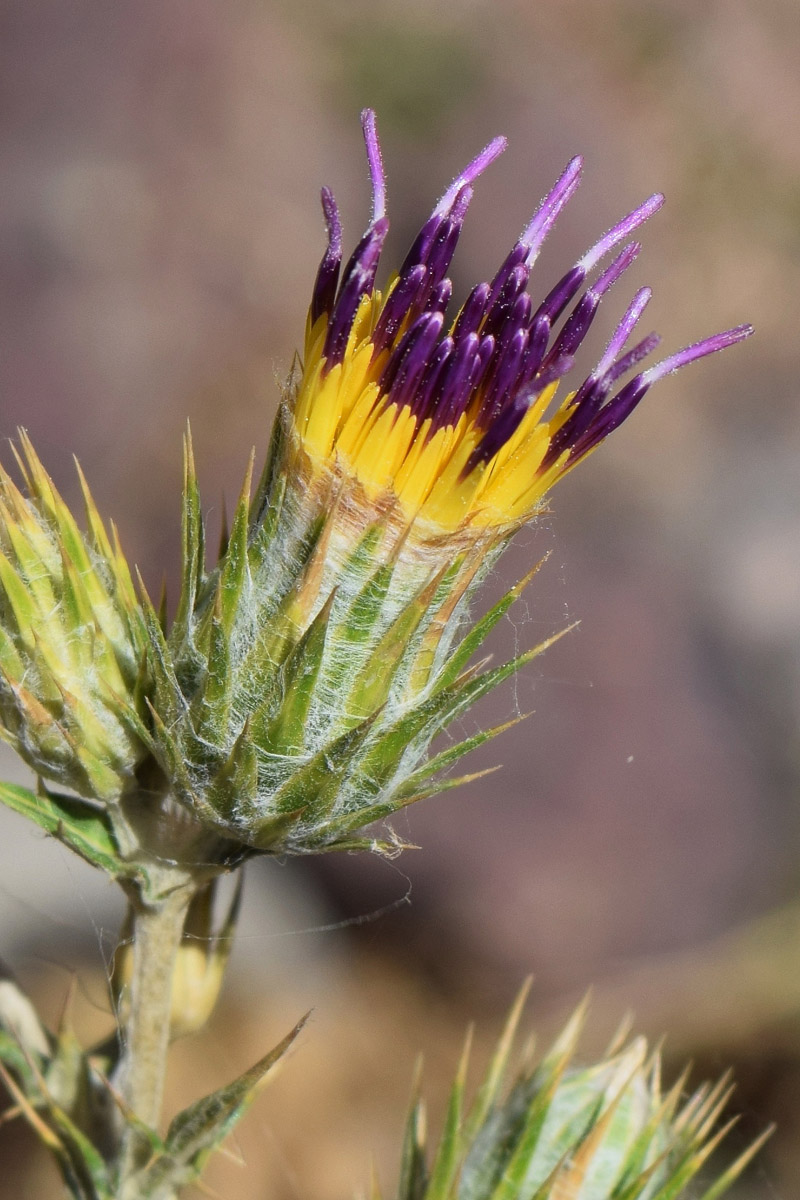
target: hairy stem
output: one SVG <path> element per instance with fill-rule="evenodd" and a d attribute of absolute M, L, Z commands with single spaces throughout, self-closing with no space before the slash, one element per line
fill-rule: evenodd
<path fill-rule="evenodd" d="M 155 1128 L 160 1118 L 170 1031 L 173 974 L 187 911 L 195 888 L 184 879 L 155 903 L 146 903 L 137 896 L 132 902 L 133 930 L 133 965 L 127 1021 L 123 1032 L 124 1048 L 119 1077 L 123 1098 L 135 1116 L 148 1127 Z M 125 1179 L 141 1165 L 150 1152 L 146 1140 L 128 1126 L 125 1131 L 121 1151 L 121 1180 Z"/>

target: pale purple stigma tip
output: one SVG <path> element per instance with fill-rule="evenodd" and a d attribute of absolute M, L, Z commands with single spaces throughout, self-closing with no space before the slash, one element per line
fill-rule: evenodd
<path fill-rule="evenodd" d="M 598 365 L 595 374 L 599 376 L 604 375 L 611 367 L 624 348 L 634 329 L 651 298 L 652 292 L 649 287 L 643 287 L 634 297 L 617 329 L 608 344 L 605 352 Z"/>
<path fill-rule="evenodd" d="M 441 216 L 449 212 L 459 194 L 465 185 L 473 183 L 484 171 L 507 147 L 507 140 L 503 135 L 495 138 L 478 154 L 456 178 L 444 194 L 434 210 L 433 215 Z"/>
<path fill-rule="evenodd" d="M 638 256 L 641 250 L 641 244 L 636 241 L 629 243 L 598 278 L 588 291 L 599 297 L 604 295 L 630 266 Z"/>
<path fill-rule="evenodd" d="M 474 195 L 474 190 L 470 185 L 466 185 L 460 189 L 453 205 L 450 219 L 457 223 L 462 223 Z"/>
<path fill-rule="evenodd" d="M 386 185 L 381 150 L 377 130 L 375 110 L 367 108 L 362 111 L 361 118 L 362 129 L 365 142 L 373 196 L 372 217 L 373 223 L 386 215 Z"/>
<path fill-rule="evenodd" d="M 520 237 L 520 243 L 528 247 L 526 259 L 529 265 L 533 264 L 545 240 L 561 212 L 579 185 L 583 166 L 582 156 L 575 156 L 569 163 L 553 188 L 542 201 L 533 218 Z"/>
<path fill-rule="evenodd" d="M 709 337 L 691 345 L 679 351 L 642 373 L 641 382 L 649 386 L 660 379 L 695 361 L 736 344 L 751 336 L 754 330 L 751 325 L 745 324 Z"/>
<path fill-rule="evenodd" d="M 664 196 L 657 192 L 641 205 L 630 213 L 604 235 L 587 253 L 578 263 L 588 273 L 611 249 L 630 234 L 663 206 Z"/>
<path fill-rule="evenodd" d="M 321 200 L 328 239 L 328 255 L 341 257 L 342 251 L 342 227 L 338 207 L 330 188 L 324 187 L 321 190 Z"/>

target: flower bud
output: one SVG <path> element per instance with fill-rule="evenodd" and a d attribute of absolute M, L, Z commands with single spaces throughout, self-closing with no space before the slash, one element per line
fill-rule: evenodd
<path fill-rule="evenodd" d="M 28 495 L 0 468 L 0 734 L 40 776 L 76 790 L 81 796 L 112 804 L 135 785 L 135 769 L 147 750 L 135 732 L 146 640 L 142 614 L 115 530 L 109 539 L 81 474 L 88 530 L 84 535 L 22 432 L 19 462 Z"/>
<path fill-rule="evenodd" d="M 582 1005 L 543 1060 L 535 1064 L 527 1053 L 511 1086 L 506 1083 L 514 1035 L 524 993 L 513 1010 L 483 1082 L 470 1106 L 465 1099 L 469 1042 L 451 1093 L 438 1151 L 429 1154 L 424 1106 L 417 1089 L 407 1120 L 397 1200 L 524 1200 L 689 1200 L 716 1200 L 728 1190 L 769 1134 L 769 1130 L 704 1191 L 697 1188 L 699 1171 L 734 1122 L 717 1127 L 732 1090 L 726 1078 L 685 1095 L 686 1073 L 666 1093 L 662 1092 L 659 1055 L 649 1053 L 644 1038 L 618 1039 L 603 1059 L 587 1067 L 574 1066 L 574 1053 L 586 1010 Z"/>

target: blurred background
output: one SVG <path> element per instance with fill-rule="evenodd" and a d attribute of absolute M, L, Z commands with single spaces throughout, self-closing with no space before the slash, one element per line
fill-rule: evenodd
<path fill-rule="evenodd" d="M 781 1128 L 736 1194 L 749 1200 L 800 1195 L 800 542 L 800 410 L 796 387 L 800 270 L 800 30 L 796 0 L 403 0 L 130 0 L 124 5 L 7 0 L 0 11 L 0 435 L 24 425 L 65 496 L 78 504 L 73 452 L 153 591 L 176 574 L 181 431 L 190 417 L 211 530 L 237 490 L 252 443 L 263 453 L 281 380 L 299 343 L 324 237 L 317 196 L 322 182 L 335 188 L 352 246 L 370 205 L 357 114 L 366 103 L 377 109 L 389 179 L 392 231 L 385 261 L 396 262 L 446 183 L 492 135 L 507 133 L 511 148 L 481 181 L 454 266 L 456 295 L 490 275 L 571 154 L 586 154 L 585 179 L 533 276 L 542 295 L 603 229 L 653 190 L 665 191 L 668 205 L 644 232 L 645 251 L 595 327 L 595 357 L 630 291 L 647 281 L 656 291 L 648 314 L 668 350 L 748 319 L 758 337 L 661 384 L 621 432 L 553 494 L 553 513 L 520 536 L 488 588 L 498 594 L 546 552 L 550 558 L 493 645 L 504 656 L 579 619 L 581 623 L 480 714 L 487 722 L 535 710 L 472 766 L 503 762 L 503 772 L 407 813 L 396 829 L 421 847 L 390 862 L 357 855 L 251 865 L 234 969 L 209 1030 L 175 1047 L 172 1111 L 249 1065 L 311 1006 L 315 1014 L 291 1060 L 264 1095 L 207 1181 L 223 1197 L 335 1200 L 367 1184 L 371 1159 L 391 1192 L 414 1056 L 423 1050 L 435 1124 L 466 1021 L 478 1020 L 480 1061 L 524 975 L 537 976 L 527 1019 L 546 1036 L 590 983 L 596 988 L 585 1053 L 600 1049 L 627 1008 L 648 1036 L 666 1035 L 669 1071 L 692 1056 L 697 1077 L 735 1066 L 743 1141 L 775 1119 Z M 0 952 L 54 1022 L 73 986 L 74 1019 L 86 1039 L 109 1030 L 104 976 L 121 910 L 113 888 L 5 810 L 0 815 Z M 59 1183 L 19 1123 L 0 1129 L 0 1197 L 56 1198 Z"/>

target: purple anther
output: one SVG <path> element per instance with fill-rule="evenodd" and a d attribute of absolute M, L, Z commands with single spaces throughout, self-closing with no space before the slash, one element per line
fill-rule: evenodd
<path fill-rule="evenodd" d="M 661 337 L 656 333 L 652 333 L 638 343 L 629 351 L 616 360 L 606 371 L 603 378 L 608 384 L 612 384 L 632 369 L 652 353 L 661 344 Z"/>
<path fill-rule="evenodd" d="M 586 273 L 581 266 L 575 266 L 558 282 L 538 308 L 536 318 L 542 316 L 547 318 L 552 325 L 560 316 L 582 286 Z"/>
<path fill-rule="evenodd" d="M 508 318 L 509 323 L 517 327 L 528 326 L 530 322 L 532 306 L 532 301 L 529 293 L 525 291 L 519 295 L 513 305 Z"/>
<path fill-rule="evenodd" d="M 610 391 L 611 384 L 605 377 L 599 378 L 590 377 L 583 383 L 574 397 L 569 415 L 552 437 L 549 445 L 540 465 L 542 471 L 547 470 L 559 457 L 564 451 L 574 446 L 590 427 Z"/>
<path fill-rule="evenodd" d="M 345 271 L 338 297 L 328 327 L 323 353 L 325 360 L 325 374 L 334 365 L 342 361 L 361 298 L 372 289 L 382 248 L 389 226 L 388 219 L 382 218 L 373 225 L 362 238 L 352 256 Z"/>
<path fill-rule="evenodd" d="M 497 299 L 509 276 L 516 267 L 525 262 L 527 255 L 527 248 L 521 242 L 517 242 L 504 260 L 491 282 L 489 301 L 489 306 L 493 305 Z"/>
<path fill-rule="evenodd" d="M 507 147 L 507 140 L 503 135 L 492 140 L 467 166 L 453 181 L 442 197 L 434 210 L 434 215 L 443 215 L 449 213 L 459 194 L 465 185 L 472 184 L 483 172 Z"/>
<path fill-rule="evenodd" d="M 649 385 L 696 360 L 738 343 L 750 336 L 754 331 L 751 325 L 745 324 L 702 340 L 683 349 L 645 371 L 641 377 L 643 383 Z"/>
<path fill-rule="evenodd" d="M 550 323 L 546 316 L 538 316 L 531 325 L 528 344 L 520 376 L 520 386 L 525 386 L 532 380 L 541 366 L 546 352 L 550 334 Z"/>
<path fill-rule="evenodd" d="M 417 387 L 423 376 L 434 348 L 442 330 L 444 318 L 442 313 L 431 313 L 422 315 L 414 326 L 403 356 L 394 375 L 393 381 L 388 393 L 390 402 L 399 406 L 413 406 Z"/>
<path fill-rule="evenodd" d="M 474 190 L 470 185 L 465 185 L 458 194 L 450 212 L 450 219 L 458 224 L 463 224 L 468 208 L 474 195 Z"/>
<path fill-rule="evenodd" d="M 493 358 L 496 348 L 496 339 L 491 335 L 481 336 L 478 351 L 478 358 L 481 364 L 481 375 L 487 370 Z"/>
<path fill-rule="evenodd" d="M 311 311 L 311 320 L 312 326 L 323 313 L 330 313 L 334 303 L 342 256 L 342 228 L 337 206 L 332 192 L 324 186 L 320 194 L 327 233 L 328 245 L 319 267 L 312 296 Z"/>
<path fill-rule="evenodd" d="M 462 479 L 466 478 L 475 467 L 481 463 L 490 461 L 510 439 L 516 431 L 527 413 L 533 400 L 533 395 L 527 392 L 517 394 L 491 422 L 469 457 L 461 474 Z"/>
<path fill-rule="evenodd" d="M 602 258 L 663 206 L 664 196 L 657 192 L 641 205 L 630 213 L 612 228 L 579 260 L 578 265 L 587 273 L 592 270 Z"/>
<path fill-rule="evenodd" d="M 403 276 L 415 266 L 421 263 L 426 264 L 431 247 L 444 223 L 444 217 L 434 213 L 425 223 L 412 244 L 400 268 L 399 275 Z"/>
<path fill-rule="evenodd" d="M 422 314 L 408 328 L 398 344 L 394 348 L 384 368 L 379 380 L 379 386 L 381 393 L 388 394 L 394 387 L 400 368 L 405 362 L 434 316 L 438 317 L 440 329 L 443 321 L 441 314 Z"/>
<path fill-rule="evenodd" d="M 579 185 L 583 164 L 582 156 L 576 156 L 570 161 L 554 187 L 542 201 L 534 216 L 520 237 L 520 243 L 525 246 L 528 265 L 533 265 L 545 240 L 563 209 Z"/>
<path fill-rule="evenodd" d="M 575 359 L 571 354 L 562 354 L 549 363 L 544 365 L 535 378 L 535 394 L 538 395 L 553 383 L 562 378 L 572 369 Z"/>
<path fill-rule="evenodd" d="M 584 339 L 594 319 L 602 297 L 632 263 L 640 250 L 639 244 L 635 242 L 629 244 L 617 257 L 583 296 L 566 322 L 545 361 L 546 366 L 561 354 L 574 354 Z"/>
<path fill-rule="evenodd" d="M 570 456 L 570 461 L 575 461 L 584 455 L 624 422 L 653 384 L 665 376 L 696 360 L 738 343 L 750 336 L 753 332 L 752 325 L 742 325 L 703 340 L 687 347 L 634 377 L 599 412 L 584 436 L 574 444 Z"/>
<path fill-rule="evenodd" d="M 369 226 L 356 246 L 342 273 L 342 279 L 340 294 L 344 291 L 352 274 L 359 270 L 363 273 L 371 272 L 373 280 L 377 269 L 378 261 L 389 227 L 389 219 L 384 217 Z"/>
<path fill-rule="evenodd" d="M 487 428 L 490 423 L 505 406 L 505 401 L 517 382 L 522 366 L 529 338 L 528 329 L 517 329 L 496 364 L 484 394 L 478 419 L 481 428 Z"/>
<path fill-rule="evenodd" d="M 471 393 L 471 379 L 473 368 L 478 351 L 479 339 L 476 334 L 469 334 L 459 342 L 442 373 L 432 397 L 433 413 L 433 425 L 432 432 L 448 424 L 455 424 L 467 407 Z"/>
<path fill-rule="evenodd" d="M 648 287 L 644 287 L 637 292 L 609 342 L 603 355 L 594 373 L 597 378 L 604 375 L 616 361 L 622 351 L 652 296 L 652 290 Z"/>
<path fill-rule="evenodd" d="M 385 304 L 372 335 L 376 355 L 392 343 L 403 321 L 423 286 L 427 273 L 426 266 L 419 264 L 400 277 Z"/>
<path fill-rule="evenodd" d="M 650 386 L 640 374 L 623 387 L 617 395 L 600 410 L 584 434 L 575 441 L 570 451 L 569 461 L 573 462 L 584 456 L 615 429 L 624 422 L 648 391 Z"/>
<path fill-rule="evenodd" d="M 530 316 L 530 300 L 527 293 L 522 293 L 506 311 L 504 318 L 494 323 L 494 327 L 496 334 L 497 349 L 494 362 L 498 363 L 502 358 L 515 335 L 524 328 L 527 336 L 527 328 Z M 491 323 L 487 322 L 484 331 L 489 332 Z"/>
<path fill-rule="evenodd" d="M 426 262 L 432 286 L 444 278 L 452 260 L 461 230 L 461 224 L 448 219 L 443 224 L 430 249 Z"/>
<path fill-rule="evenodd" d="M 434 311 L 445 312 L 452 296 L 453 286 L 450 279 L 443 279 L 431 292 L 426 303 L 426 311 Z"/>
<path fill-rule="evenodd" d="M 372 224 L 386 216 L 386 185 L 380 144 L 377 132 L 376 117 L 374 110 L 367 108 L 361 112 L 361 122 L 366 148 L 372 191 Z"/>
<path fill-rule="evenodd" d="M 641 243 L 634 241 L 626 246 L 591 286 L 589 290 L 599 298 L 603 296 L 632 264 L 641 252 Z"/>
<path fill-rule="evenodd" d="M 480 325 L 485 315 L 490 294 L 490 287 L 488 283 L 480 283 L 473 288 L 464 304 L 460 313 L 456 320 L 453 331 L 454 338 L 458 339 L 476 331 Z"/>
<path fill-rule="evenodd" d="M 437 393 L 437 387 L 448 362 L 454 351 L 454 343 L 453 338 L 448 336 L 439 343 L 430 359 L 418 388 L 412 407 L 412 412 L 420 422 L 433 415 L 434 405 L 434 398 Z"/>
<path fill-rule="evenodd" d="M 481 339 L 470 376 L 470 387 L 475 390 L 483 383 L 487 375 L 490 363 L 493 357 L 495 348 L 495 341 L 493 337 L 489 336 Z"/>
<path fill-rule="evenodd" d="M 529 269 L 524 263 L 520 263 L 512 269 L 499 294 L 487 312 L 484 324 L 484 330 L 488 333 L 497 333 L 505 321 L 516 300 L 526 287 L 529 279 Z"/>

